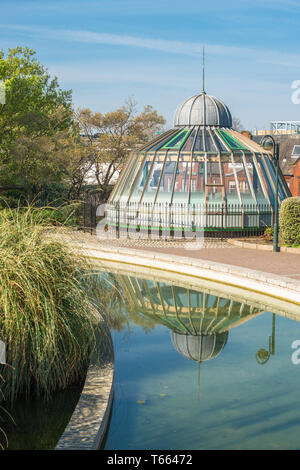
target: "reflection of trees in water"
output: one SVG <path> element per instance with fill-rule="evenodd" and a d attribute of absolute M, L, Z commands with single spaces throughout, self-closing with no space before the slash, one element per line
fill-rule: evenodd
<path fill-rule="evenodd" d="M 136 325 L 142 327 L 145 333 L 148 333 L 156 327 L 154 326 L 160 322 L 156 319 L 148 318 L 135 305 L 134 309 L 132 304 L 128 303 L 128 297 L 124 293 L 121 282 L 116 276 L 111 273 L 101 274 L 100 281 L 95 296 L 110 329 L 120 332 L 124 330 L 130 331 L 130 322 L 132 322 Z"/>
<path fill-rule="evenodd" d="M 102 314 L 105 318 L 109 328 L 117 331 L 121 331 L 130 325 L 128 319 L 122 310 L 123 295 L 119 288 L 118 282 L 114 276 L 109 273 L 102 273 L 101 271 L 100 275 L 95 275 L 95 288 L 93 294 L 94 299 L 99 307 Z"/>

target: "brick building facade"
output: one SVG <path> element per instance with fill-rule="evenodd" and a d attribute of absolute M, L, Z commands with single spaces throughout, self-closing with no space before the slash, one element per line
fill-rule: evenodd
<path fill-rule="evenodd" d="M 291 192 L 292 196 L 300 196 L 300 136 L 283 136 L 279 137 L 280 149 L 280 165 L 283 173 L 288 185 Z"/>
<path fill-rule="evenodd" d="M 280 161 L 280 167 L 283 173 L 285 179 L 289 187 L 292 196 L 300 196 L 300 135 L 278 135 L 274 136 L 275 141 L 279 142 L 280 146 L 280 153 L 279 157 Z M 253 136 L 253 140 L 258 142 L 261 140 L 262 136 Z"/>

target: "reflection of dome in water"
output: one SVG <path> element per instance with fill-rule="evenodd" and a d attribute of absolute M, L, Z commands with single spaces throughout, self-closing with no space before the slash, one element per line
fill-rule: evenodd
<path fill-rule="evenodd" d="M 182 355 L 188 359 L 200 362 L 206 361 L 217 357 L 227 343 L 228 335 L 228 331 L 221 333 L 209 335 L 187 335 L 181 334 L 171 331 L 171 336 L 172 342 L 176 350 Z"/>

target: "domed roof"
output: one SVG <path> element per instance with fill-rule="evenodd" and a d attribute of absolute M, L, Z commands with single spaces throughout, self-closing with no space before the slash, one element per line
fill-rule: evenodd
<path fill-rule="evenodd" d="M 202 92 L 202 93 L 191 97 L 184 101 L 177 109 L 175 114 L 174 123 L 174 127 L 201 125 L 224 127 L 232 127 L 232 119 L 231 114 L 227 106 L 223 102 L 211 95 Z"/>
<path fill-rule="evenodd" d="M 176 350 L 182 355 L 188 359 L 196 361 L 201 362 L 209 360 L 218 356 L 221 351 L 227 343 L 228 335 L 228 331 L 221 333 L 209 335 L 186 335 L 171 331 L 171 336 L 172 342 Z"/>

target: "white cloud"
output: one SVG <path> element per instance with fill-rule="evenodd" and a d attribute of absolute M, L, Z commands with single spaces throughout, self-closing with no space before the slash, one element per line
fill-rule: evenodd
<path fill-rule="evenodd" d="M 193 42 L 183 42 L 175 40 L 167 40 L 137 37 L 126 35 L 120 35 L 107 33 L 95 32 L 80 30 L 64 30 L 16 25 L 9 25 L 1 24 L 1 29 L 5 29 L 17 31 L 24 33 L 31 37 L 45 38 L 59 40 L 64 40 L 74 42 L 98 44 L 103 44 L 115 46 L 128 46 L 162 51 L 190 56 L 198 56 L 202 54 L 203 43 Z M 214 45 L 206 45 L 208 52 L 215 54 L 224 54 L 239 55 L 245 52 L 255 54 L 254 50 L 232 46 Z"/>
<path fill-rule="evenodd" d="M 5 25 L 0 25 L 2 30 L 9 30 L 18 31 L 30 37 L 43 38 L 73 42 L 96 44 L 100 44 L 123 47 L 133 47 L 159 51 L 188 56 L 193 56 L 200 57 L 202 53 L 203 43 L 195 42 L 186 42 L 174 40 L 167 40 L 152 38 L 147 38 L 98 32 L 79 30 L 56 29 L 33 27 L 18 25 Z M 287 67 L 300 68 L 300 54 L 283 52 L 273 50 L 257 49 L 219 44 L 205 44 L 206 53 L 210 55 L 226 56 L 233 59 L 239 59 L 245 61 L 250 60 L 253 64 L 258 63 L 277 65 Z"/>
<path fill-rule="evenodd" d="M 150 103 L 162 103 L 165 110 L 176 108 L 180 101 L 198 91 L 201 85 L 201 67 L 202 43 L 139 37 L 98 32 L 33 27 L 18 25 L 0 25 L 1 31 L 19 32 L 22 38 L 51 39 L 54 48 L 59 46 L 64 51 L 64 42 L 88 44 L 101 44 L 120 47 L 125 46 L 166 52 L 178 55 L 178 61 L 175 55 L 163 66 L 160 58 L 156 61 L 152 59 L 150 64 L 145 53 L 145 59 L 136 61 L 134 55 L 118 60 L 87 61 L 84 55 L 76 57 L 76 64 L 64 54 L 64 63 L 47 63 L 50 73 L 59 77 L 60 82 L 64 81 L 67 87 L 73 88 L 79 102 L 90 100 L 90 106 L 109 109 L 113 98 L 117 101 L 132 93 L 140 93 L 139 100 L 147 98 Z M 300 54 L 255 48 L 239 47 L 229 45 L 205 44 L 208 56 L 217 56 L 217 60 L 211 59 L 208 72 L 208 92 L 214 94 L 224 100 L 245 125 L 260 127 L 259 122 L 283 118 L 295 118 L 295 114 L 299 113 L 297 106 L 292 107 L 290 98 L 292 81 L 300 78 Z M 107 96 L 107 88 L 114 89 L 113 96 Z M 186 68 L 180 65 L 183 61 L 182 56 L 186 56 L 184 62 L 189 65 Z M 157 93 L 159 87 L 167 92 Z M 55 40 L 60 41 L 56 45 Z M 101 83 L 106 85 L 101 87 Z"/>

